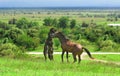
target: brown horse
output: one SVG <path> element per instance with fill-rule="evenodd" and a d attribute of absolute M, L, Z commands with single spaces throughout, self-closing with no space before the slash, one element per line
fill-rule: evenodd
<path fill-rule="evenodd" d="M 71 52 L 73 56 L 74 62 L 76 62 L 77 60 L 76 56 L 78 55 L 78 59 L 78 63 L 80 63 L 81 59 L 80 55 L 83 53 L 83 48 L 85 50 L 88 55 L 91 59 L 94 59 L 91 55 L 89 51 L 87 50 L 89 49 L 87 49 L 81 45 L 73 42 L 68 39 L 60 32 L 56 31 L 56 32 L 49 34 L 53 37 L 55 37 L 59 38 L 59 39 L 61 43 L 62 53 L 61 57 L 62 59 L 62 63 L 63 61 L 63 56 L 66 51 L 67 53 L 67 57 L 66 55 L 68 61 L 68 52 Z"/>

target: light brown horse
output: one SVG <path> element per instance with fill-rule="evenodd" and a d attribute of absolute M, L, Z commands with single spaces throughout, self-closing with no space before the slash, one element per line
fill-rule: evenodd
<path fill-rule="evenodd" d="M 85 50 L 88 55 L 91 59 L 94 59 L 91 55 L 89 51 L 87 50 L 89 49 L 87 49 L 81 45 L 73 42 L 68 39 L 60 32 L 56 31 L 56 32 L 53 33 L 52 31 L 51 35 L 52 37 L 56 37 L 59 38 L 59 39 L 61 43 L 62 53 L 61 57 L 62 59 L 62 63 L 63 61 L 63 56 L 66 51 L 67 53 L 67 57 L 66 55 L 67 59 L 68 62 L 68 52 L 71 52 L 73 56 L 74 62 L 76 62 L 77 60 L 76 56 L 78 55 L 78 62 L 79 64 L 81 60 L 81 57 L 80 57 L 83 52 L 83 48 Z"/>

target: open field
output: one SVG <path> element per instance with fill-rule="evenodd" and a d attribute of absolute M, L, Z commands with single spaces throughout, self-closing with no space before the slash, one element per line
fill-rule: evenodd
<path fill-rule="evenodd" d="M 114 21 L 114 19 L 115 16 L 119 16 L 120 10 L 119 8 L 114 9 L 104 8 L 103 9 L 99 8 L 98 9 L 94 8 L 7 8 L 9 9 L 4 8 L 0 8 L 0 21 L 9 22 L 7 21 L 13 18 L 18 19 L 19 19 L 23 17 L 24 17 L 32 21 L 36 21 L 41 23 L 39 24 L 42 24 L 44 19 L 44 18 L 48 17 L 57 18 L 57 19 L 61 17 L 62 16 L 66 16 L 70 18 L 70 19 L 74 19 L 76 20 L 78 24 L 83 22 L 84 21 L 88 23 L 90 23 L 92 19 L 93 21 L 94 19 L 94 22 L 99 24 L 104 23 L 102 24 L 107 23 L 118 23 L 120 22 L 119 18 L 118 21 Z M 107 21 L 108 18 L 112 18 L 113 20 L 113 21 Z"/>
<path fill-rule="evenodd" d="M 27 75 L 32 76 L 57 76 L 55 75 L 60 76 L 79 76 L 77 75 L 84 76 L 104 76 L 102 75 L 107 76 L 119 76 L 120 74 L 120 65 L 116 65 L 116 64 L 110 62 L 119 62 L 120 60 L 120 56 L 118 55 L 94 55 L 95 58 L 108 61 L 107 63 L 98 62 L 94 60 L 88 60 L 90 59 L 84 60 L 82 60 L 80 64 L 76 63 L 73 64 L 72 62 L 73 60 L 71 54 L 69 58 L 70 62 L 68 63 L 66 62 L 66 58 L 64 58 L 64 63 L 61 63 L 60 55 L 55 55 L 54 58 L 55 58 L 54 61 L 49 61 L 49 60 L 45 62 L 43 56 L 44 55 L 34 55 L 31 57 L 32 56 L 28 56 L 24 58 L 24 57 L 17 59 L 12 59 L 4 57 L 0 58 L 0 76 L 29 76 Z"/>

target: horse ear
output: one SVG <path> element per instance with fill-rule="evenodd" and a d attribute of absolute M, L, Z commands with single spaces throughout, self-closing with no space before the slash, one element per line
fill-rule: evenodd
<path fill-rule="evenodd" d="M 57 30 L 53 28 L 52 29 L 51 27 L 50 32 L 56 32 Z"/>
<path fill-rule="evenodd" d="M 62 34 L 64 33 L 60 32 L 58 33 Z"/>

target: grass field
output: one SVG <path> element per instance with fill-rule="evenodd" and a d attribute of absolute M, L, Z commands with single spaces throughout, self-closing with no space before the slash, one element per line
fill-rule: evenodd
<path fill-rule="evenodd" d="M 73 64 L 72 62 L 73 60 L 71 54 L 69 58 L 70 62 L 68 64 L 65 59 L 64 57 L 64 63 L 61 62 L 60 55 L 55 55 L 54 58 L 55 58 L 54 61 L 49 61 L 49 60 L 45 62 L 43 56 L 41 55 L 42 56 L 37 55 L 39 56 L 33 56 L 28 57 L 28 56 L 24 58 L 25 57 L 14 59 L 13 59 L 5 57 L 0 58 L 0 76 L 119 76 L 120 74 L 120 65 L 111 64 L 110 61 L 111 63 L 111 55 L 95 55 L 93 56 L 99 59 L 106 60 L 108 61 L 108 63 L 104 63 L 100 62 L 102 63 L 92 60 L 82 60 L 80 64 L 76 63 Z M 120 60 L 120 56 L 118 55 L 112 55 L 113 59 L 112 57 L 112 62 L 119 62 Z"/>

